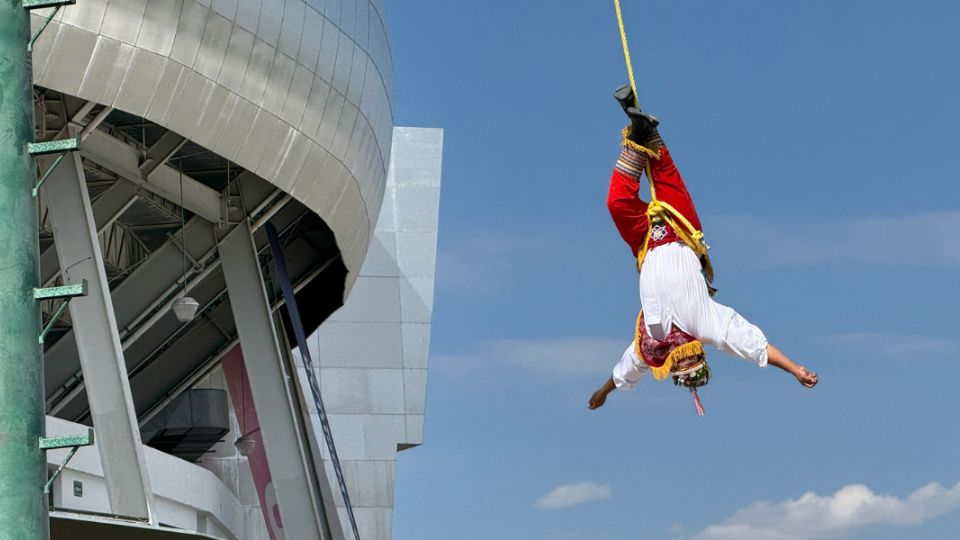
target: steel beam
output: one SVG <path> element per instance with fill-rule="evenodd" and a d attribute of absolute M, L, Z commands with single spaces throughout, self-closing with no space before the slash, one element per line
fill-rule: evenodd
<path fill-rule="evenodd" d="M 125 364 L 98 237 L 80 156 L 72 153 L 50 177 L 42 190 L 49 209 L 57 254 L 66 281 L 76 283 L 86 280 L 88 284 L 87 296 L 73 300 L 69 307 L 81 366 L 86 386 L 94 426 L 101 436 L 96 440 L 100 454 L 112 512 L 119 515 L 151 521 L 152 494 Z"/>
<path fill-rule="evenodd" d="M 132 183 L 122 179 L 117 181 L 97 198 L 92 204 L 93 217 L 96 231 L 99 233 L 105 230 L 137 200 L 137 187 Z M 54 281 L 61 271 L 55 247 L 51 246 L 44 250 L 40 257 L 41 281 L 42 286 L 47 287 Z"/>
<path fill-rule="evenodd" d="M 159 140 L 155 143 L 147 150 L 145 158 L 139 167 L 142 178 L 147 179 L 152 172 L 165 163 L 187 142 L 187 139 L 172 131 L 168 131 L 161 136 Z"/>
<path fill-rule="evenodd" d="M 0 311 L 3 321 L 0 325 L 0 510 L 0 539 L 45 540 L 49 537 L 47 503 L 41 489 L 46 479 L 46 461 L 38 442 L 44 435 L 42 350 L 38 338 L 41 326 L 39 304 L 34 298 L 34 290 L 39 284 L 39 250 L 37 205 L 31 194 L 34 183 L 34 161 L 26 146 L 33 141 L 34 131 L 32 91 L 32 64 L 25 50 L 31 37 L 29 16 L 20 0 L 0 0 L 0 160 L 0 257 Z"/>
<path fill-rule="evenodd" d="M 327 539 L 321 531 L 327 527 L 325 517 L 314 504 L 317 499 L 306 462 L 306 450 L 298 429 L 292 400 L 283 367 L 284 361 L 280 348 L 250 226 L 245 222 L 235 228 L 218 244 L 224 275 L 251 388 L 251 394 L 259 419 L 272 480 L 286 537 L 307 540 Z"/>
<path fill-rule="evenodd" d="M 84 140 L 80 151 L 82 156 L 112 171 L 123 178 L 134 183 L 175 203 L 180 204 L 180 185 L 181 175 L 175 168 L 161 164 L 144 179 L 140 167 L 140 152 L 132 146 L 100 130 L 92 130 Z M 183 206 L 189 211 L 213 223 L 225 221 L 225 206 L 222 195 L 217 191 L 186 175 L 183 175 Z"/>
<path fill-rule="evenodd" d="M 156 414 L 185 391 L 210 374 L 210 373 L 230 351 L 234 347 L 239 345 L 239 339 L 233 338 L 216 354 L 207 359 L 202 366 L 190 374 L 190 376 L 180 381 L 174 389 L 169 392 L 159 401 L 151 405 L 144 413 L 140 415 L 139 422 L 142 427 Z M 339 258 L 339 253 L 336 257 L 315 268 L 308 274 L 300 279 L 294 287 L 294 292 L 298 293 L 331 264 Z M 281 297 L 272 304 L 271 309 L 274 314 L 286 304 Z"/>
<path fill-rule="evenodd" d="M 79 123 L 97 106 L 97 103 L 92 101 L 85 101 L 81 99 L 66 95 L 61 95 L 61 103 L 63 110 L 64 127 L 60 130 L 54 138 L 61 138 L 67 134 L 71 125 L 81 128 L 84 126 Z"/>
<path fill-rule="evenodd" d="M 78 137 L 81 142 L 88 138 L 91 133 L 113 112 L 114 108 L 109 106 L 104 106 L 90 122 L 82 128 Z"/>
<path fill-rule="evenodd" d="M 49 288 L 38 288 L 34 290 L 34 299 L 39 300 L 68 299 L 77 297 L 86 296 L 88 291 L 88 284 L 86 280 L 82 280 L 80 284 L 72 284 Z"/>
<path fill-rule="evenodd" d="M 29 153 L 35 156 L 40 156 L 74 151 L 79 148 L 79 138 L 70 138 L 66 139 L 57 139 L 48 141 L 32 143 L 28 143 L 27 148 Z"/>
<path fill-rule="evenodd" d="M 67 448 L 82 446 L 88 446 L 94 444 L 95 438 L 94 429 L 88 428 L 87 434 L 47 438 L 41 438 L 39 442 L 40 448 L 44 450 Z"/>
<path fill-rule="evenodd" d="M 182 280 L 181 260 L 182 256 L 178 246 L 172 241 L 168 241 L 113 289 L 115 315 L 124 343 L 165 317 L 173 318 L 169 311 L 163 311 L 162 306 L 171 301 Z M 73 330 L 70 330 L 46 351 L 46 371 L 49 414 L 56 415 L 83 390 L 81 375 L 77 370 L 78 362 Z M 196 217 L 187 222 L 185 236 L 189 252 L 198 260 L 205 260 L 216 255 L 216 239 L 211 225 L 201 218 Z M 240 178 L 246 182 L 244 190 L 246 204 L 251 208 L 260 207 L 266 200 L 271 200 L 274 189 L 251 173 L 243 172 Z M 191 278 L 204 270 L 197 269 L 191 273 Z M 217 260 L 207 264 L 218 264 Z"/>

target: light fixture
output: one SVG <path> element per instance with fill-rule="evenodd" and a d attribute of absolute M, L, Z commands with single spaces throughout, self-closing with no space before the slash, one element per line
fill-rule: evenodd
<path fill-rule="evenodd" d="M 175 299 L 172 305 L 172 309 L 178 321 L 185 323 L 190 322 L 194 318 L 200 304 L 194 298 L 187 296 L 182 296 L 176 299 Z"/>
<path fill-rule="evenodd" d="M 237 438 L 234 444 L 241 456 L 247 457 L 254 453 L 257 447 L 257 440 L 249 434 L 247 434 Z"/>
<path fill-rule="evenodd" d="M 192 297 L 187 295 L 187 274 L 184 208 L 183 185 L 182 157 L 178 168 L 179 172 L 180 204 L 180 248 L 182 253 L 183 285 L 183 289 L 182 296 L 173 301 L 172 309 L 178 321 L 182 323 L 187 323 L 193 320 L 198 309 L 199 303 Z"/>

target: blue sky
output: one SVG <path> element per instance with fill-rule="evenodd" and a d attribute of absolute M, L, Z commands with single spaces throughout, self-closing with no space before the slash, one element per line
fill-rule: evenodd
<path fill-rule="evenodd" d="M 628 340 L 639 303 L 634 265 L 605 208 L 606 187 L 624 120 L 610 93 L 626 79 L 611 2 L 413 1 L 388 5 L 397 76 L 395 117 L 398 125 L 444 127 L 445 143 L 438 267 L 424 446 L 400 454 L 397 476 L 395 539 L 871 538 L 953 538 L 960 523 L 960 468 L 956 419 L 960 348 L 955 307 L 960 294 L 960 72 L 956 67 L 960 7 L 954 2 L 825 1 L 623 2 L 642 104 L 661 118 L 663 133 L 696 200 L 717 271 L 718 298 L 756 323 L 789 355 L 820 372 L 820 386 L 806 391 L 785 374 L 710 352 L 715 379 L 701 393 L 708 415 L 698 419 L 688 396 L 668 383 L 645 381 L 632 393 L 614 393 L 599 412 L 586 410 L 587 397 L 606 377 Z"/>

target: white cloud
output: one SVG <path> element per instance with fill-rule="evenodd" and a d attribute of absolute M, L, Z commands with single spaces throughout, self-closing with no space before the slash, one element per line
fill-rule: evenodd
<path fill-rule="evenodd" d="M 954 342 L 931 336 L 916 334 L 909 334 L 864 332 L 837 334 L 821 338 L 820 342 L 828 346 L 843 350 L 854 350 L 874 356 L 897 360 L 913 360 L 917 358 L 954 357 L 960 352 L 960 346 Z"/>
<path fill-rule="evenodd" d="M 604 500 L 609 499 L 612 495 L 611 487 L 599 485 L 593 482 L 588 481 L 582 483 L 563 485 L 557 487 L 536 502 L 536 506 L 541 509 L 550 510 L 560 509 L 569 507 L 592 501 Z"/>
<path fill-rule="evenodd" d="M 708 526 L 695 537 L 699 540 L 737 540 L 748 538 L 771 540 L 801 540 L 829 538 L 841 538 L 866 527 L 883 526 L 907 526 L 916 525 L 960 508 L 960 481 L 948 490 L 938 483 L 928 484 L 914 491 L 904 499 L 874 493 L 868 487 L 858 484 L 845 486 L 830 496 L 819 496 L 809 491 L 799 498 L 776 503 L 761 501 L 738 511 L 731 517 L 721 523 Z"/>
<path fill-rule="evenodd" d="M 630 344 L 632 336 L 626 335 L 623 339 L 589 336 L 583 336 L 537 339 L 511 340 L 499 340 L 491 343 L 488 354 L 502 362 L 519 366 L 534 373 L 564 375 L 597 375 L 609 371 L 620 358 L 626 346 Z"/>
<path fill-rule="evenodd" d="M 503 294 L 504 289 L 530 283 L 541 283 L 554 272 L 576 272 L 589 267 L 597 239 L 585 235 L 562 233 L 552 229 L 544 230 L 542 225 L 509 230 L 492 228 L 448 228 L 441 232 L 439 249 L 437 257 L 437 287 L 448 293 L 473 296 L 486 295 L 493 293 Z"/>
<path fill-rule="evenodd" d="M 459 241 L 448 247 L 445 241 L 438 254 L 437 271 L 437 287 L 449 292 L 468 293 L 484 293 L 496 291 L 520 269 L 520 258 L 527 242 L 515 235 L 495 232 L 485 232 L 465 236 Z"/>
<path fill-rule="evenodd" d="M 941 211 L 902 216 L 867 217 L 858 219 L 792 223 L 774 222 L 749 216 L 731 216 L 712 220 L 706 231 L 709 241 L 731 255 L 730 260 L 742 260 L 761 265 L 844 263 L 873 264 L 884 267 L 926 265 L 960 266 L 960 211 Z"/>
<path fill-rule="evenodd" d="M 622 338 L 615 338 L 592 336 L 579 336 L 535 339 L 506 339 L 492 340 L 479 344 L 475 348 L 461 350 L 454 354 L 444 355 L 438 354 L 431 357 L 431 363 L 462 374 L 469 373 L 477 369 L 489 370 L 491 365 L 514 369 L 518 368 L 540 377 L 583 377 L 602 378 L 608 376 L 614 365 L 619 361 L 624 350 L 631 342 L 632 336 L 626 335 Z"/>

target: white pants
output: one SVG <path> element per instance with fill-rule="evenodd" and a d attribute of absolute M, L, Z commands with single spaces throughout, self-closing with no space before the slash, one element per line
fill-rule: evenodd
<path fill-rule="evenodd" d="M 715 302 L 709 295 L 698 258 L 691 248 L 681 243 L 671 243 L 648 251 L 640 273 L 640 293 L 647 333 L 656 338 L 662 338 L 674 325 L 707 345 L 712 345 L 721 351 L 762 366 L 767 364 L 767 339 L 760 329 L 746 320 L 731 308 Z M 642 360 L 636 357 L 634 344 L 632 342 L 612 372 L 617 387 L 632 388 L 649 369 Z"/>

